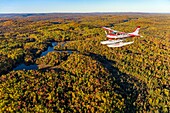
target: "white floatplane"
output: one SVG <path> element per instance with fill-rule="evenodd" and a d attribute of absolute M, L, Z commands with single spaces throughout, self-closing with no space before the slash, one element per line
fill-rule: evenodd
<path fill-rule="evenodd" d="M 112 28 L 103 27 L 101 28 L 105 29 L 106 37 L 109 39 L 105 41 L 101 41 L 101 44 L 105 44 L 109 47 L 120 47 L 134 43 L 134 41 L 130 42 L 123 42 L 124 40 L 122 39 L 129 37 L 140 37 L 138 36 L 142 37 L 144 37 L 138 34 L 140 29 L 140 26 L 138 26 L 135 30 L 134 32 L 130 33 L 121 32 L 114 30 L 110 29 Z"/>

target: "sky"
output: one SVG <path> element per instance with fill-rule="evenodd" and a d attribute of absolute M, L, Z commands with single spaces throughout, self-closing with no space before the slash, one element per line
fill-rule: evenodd
<path fill-rule="evenodd" d="M 170 0 L 0 0 L 0 13 L 46 13 L 65 12 L 72 13 L 76 12 L 80 13 L 93 12 L 139 12 L 158 13 L 170 13 Z"/>

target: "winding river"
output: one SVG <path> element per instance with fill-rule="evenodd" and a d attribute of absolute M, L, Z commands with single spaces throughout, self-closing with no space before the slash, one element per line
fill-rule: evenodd
<path fill-rule="evenodd" d="M 23 63 L 19 65 L 15 68 L 12 70 L 37 70 L 38 69 L 38 65 L 37 64 L 27 65 Z M 48 54 L 48 53 L 56 50 L 54 50 L 54 46 L 58 45 L 57 44 L 57 42 L 52 42 L 52 44 L 51 42 L 52 46 L 48 46 L 48 49 L 46 51 L 42 52 L 39 58 L 44 56 Z M 130 20 L 134 18 L 130 18 L 129 19 L 123 20 L 123 22 L 122 23 L 130 21 Z M 66 51 L 71 54 L 72 54 L 73 51 Z M 57 52 L 65 52 L 63 51 L 55 51 Z M 62 45 L 64 46 L 64 45 L 66 42 Z M 139 19 L 137 18 L 135 18 L 135 19 Z"/>
<path fill-rule="evenodd" d="M 37 70 L 38 69 L 38 65 L 37 64 L 27 65 L 24 63 L 23 63 L 19 65 L 15 68 L 12 70 Z M 48 54 L 50 52 L 54 51 L 54 46 L 58 45 L 57 44 L 57 42 L 52 42 L 52 44 L 51 42 L 52 46 L 48 46 L 48 49 L 46 51 L 42 52 L 39 58 L 44 56 Z"/>

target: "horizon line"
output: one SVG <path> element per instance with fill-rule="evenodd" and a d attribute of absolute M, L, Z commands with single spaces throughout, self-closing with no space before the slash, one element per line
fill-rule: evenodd
<path fill-rule="evenodd" d="M 79 14 L 83 13 L 81 14 L 86 13 L 143 13 L 154 14 L 152 13 L 159 14 L 170 14 L 170 12 L 139 12 L 141 11 L 137 12 L 130 11 L 124 12 L 123 11 L 117 12 L 112 11 L 114 12 L 109 11 L 111 12 L 108 11 L 108 12 L 103 11 L 105 12 L 98 11 L 100 12 L 0 12 L 0 14 L 49 14 L 62 13 L 60 14 L 65 13 L 71 13 L 69 14 L 74 13 L 81 13 Z"/>

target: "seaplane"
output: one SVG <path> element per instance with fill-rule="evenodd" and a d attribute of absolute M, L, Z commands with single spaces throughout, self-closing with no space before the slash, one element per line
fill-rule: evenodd
<path fill-rule="evenodd" d="M 101 41 L 101 44 L 105 44 L 109 47 L 120 47 L 134 43 L 134 41 L 128 42 L 124 42 L 126 38 L 131 37 L 144 37 L 138 34 L 140 29 L 140 26 L 139 26 L 133 31 L 135 32 L 128 33 L 122 32 L 115 30 L 110 29 L 112 28 L 102 27 L 105 31 L 106 35 L 106 37 L 109 39 L 105 41 Z"/>

